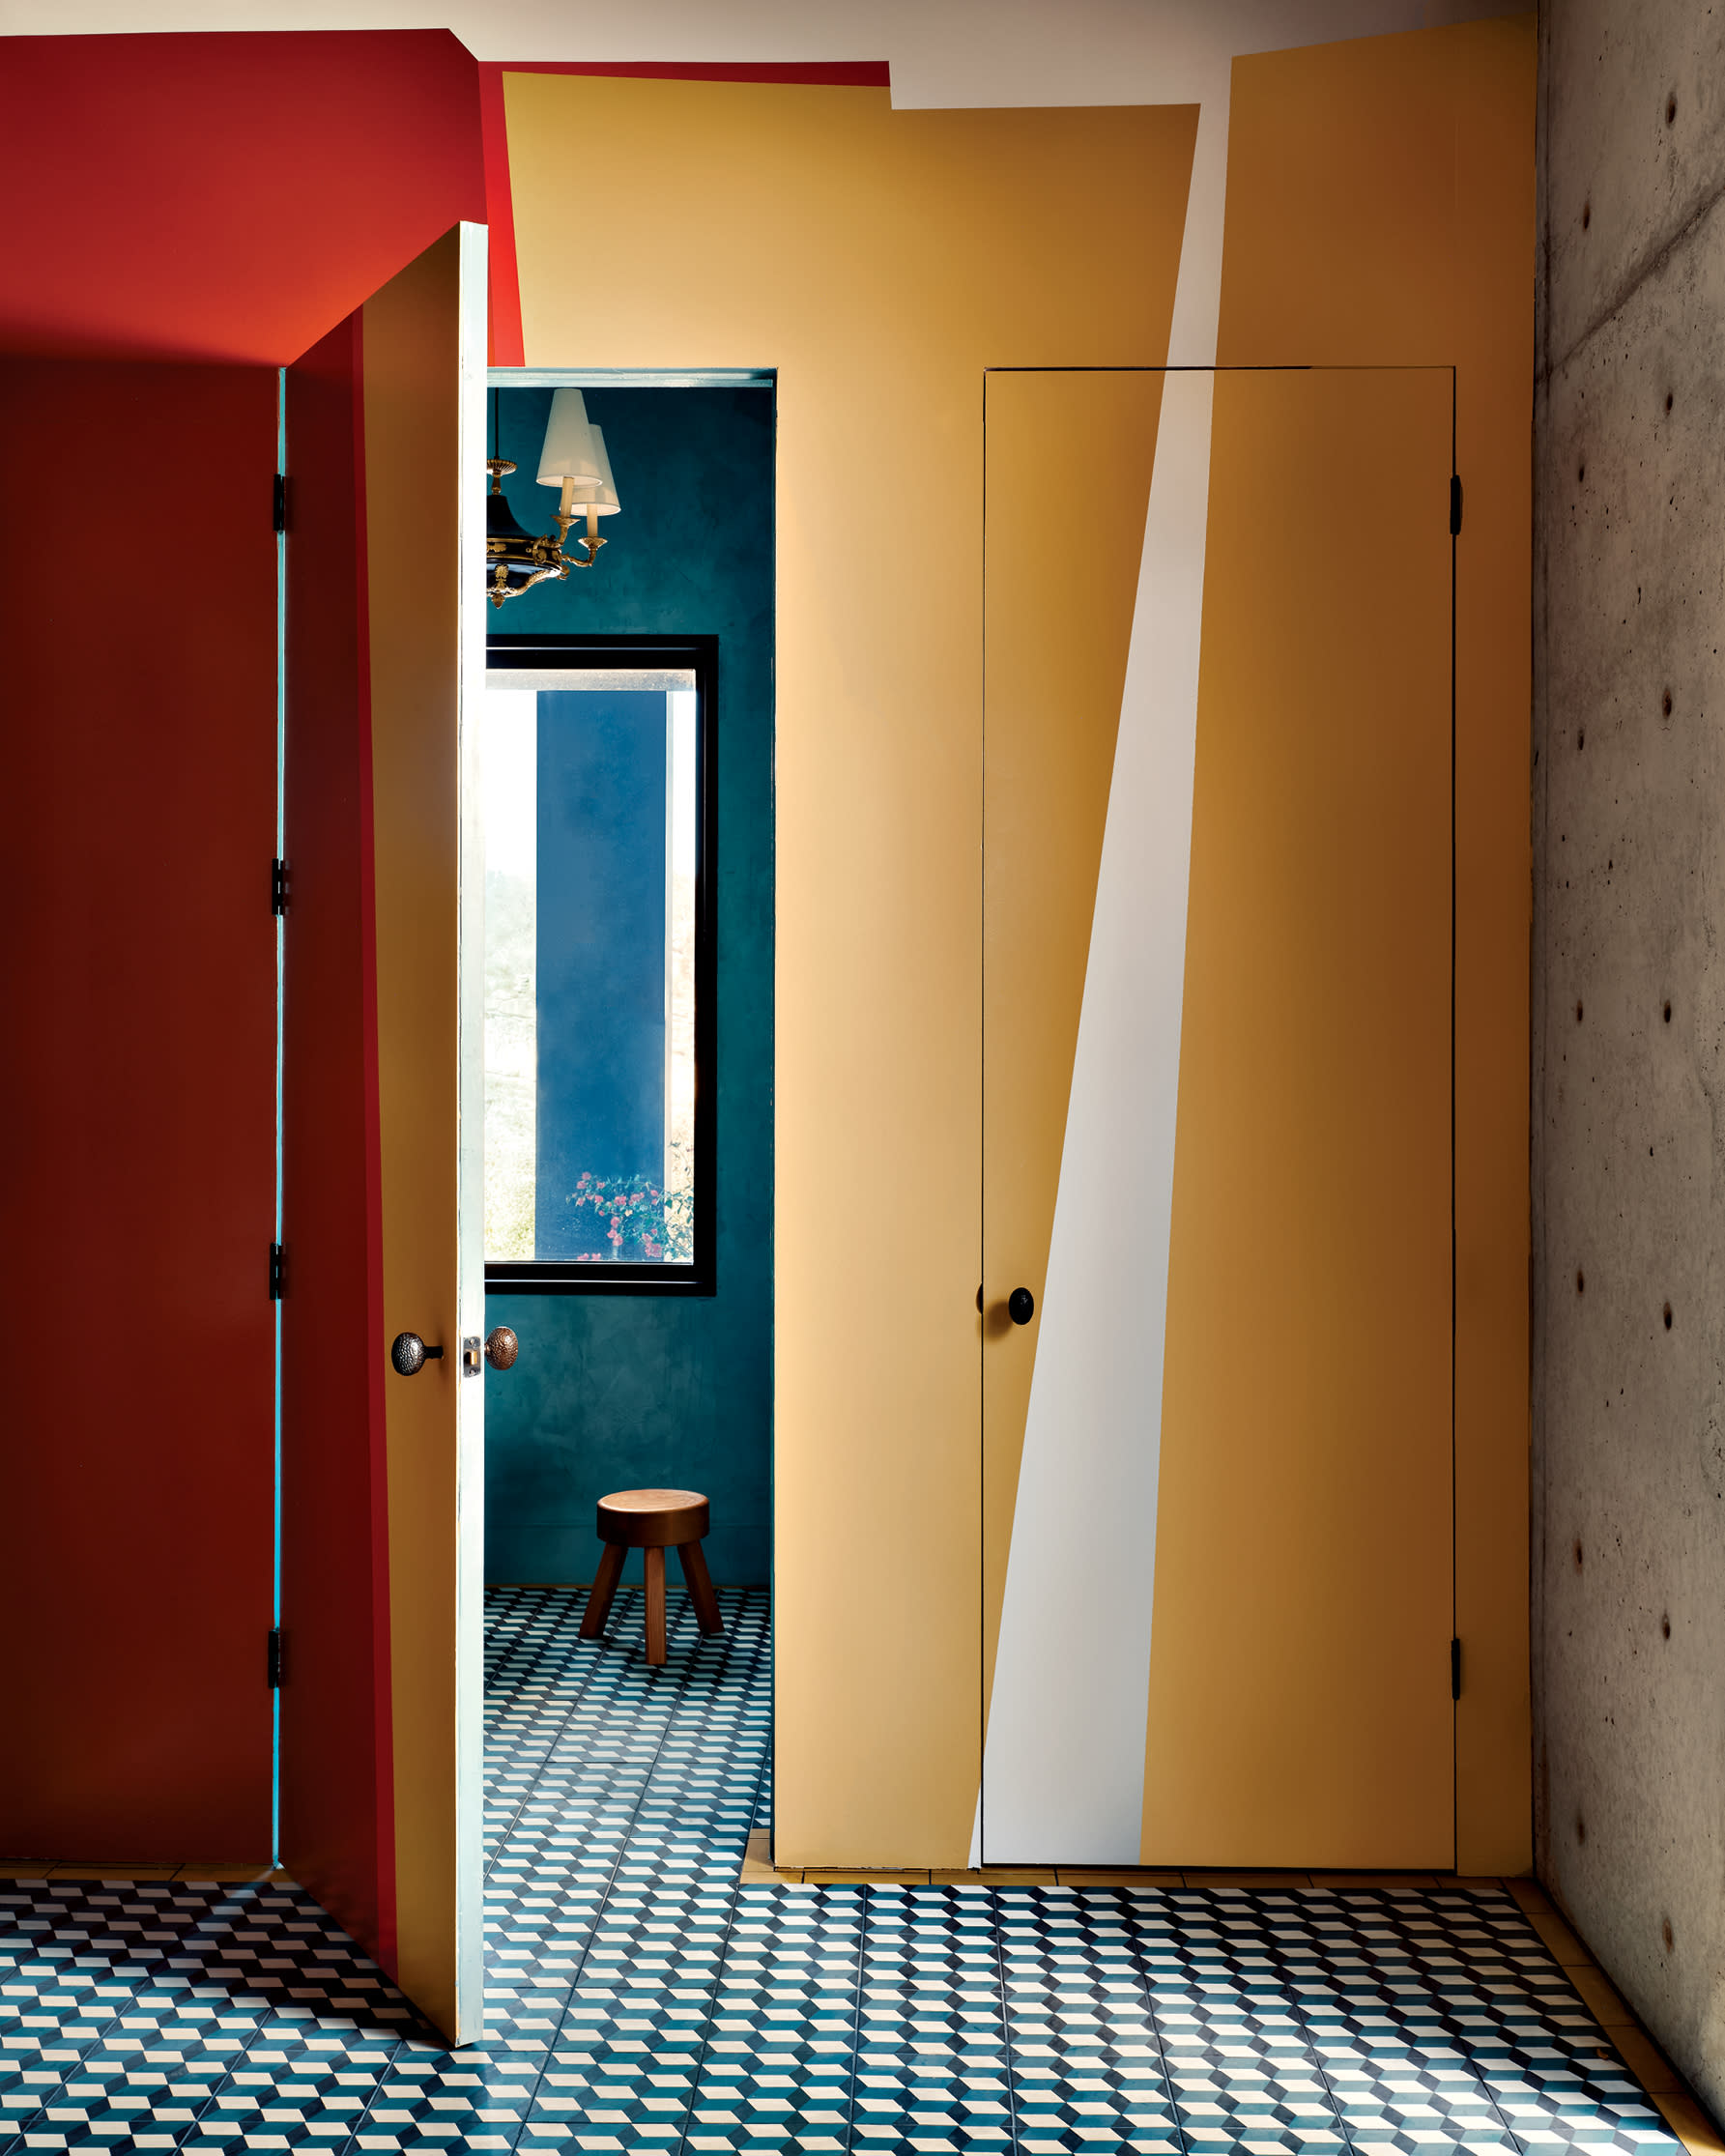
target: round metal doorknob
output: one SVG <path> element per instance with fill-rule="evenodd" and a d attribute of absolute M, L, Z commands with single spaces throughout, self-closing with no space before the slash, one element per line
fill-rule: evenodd
<path fill-rule="evenodd" d="M 1015 1325 L 1023 1326 L 1029 1322 L 1035 1312 L 1035 1300 L 1030 1290 L 1021 1286 L 1012 1291 L 1008 1299 L 1007 1308 L 1009 1316 Z"/>
<path fill-rule="evenodd" d="M 390 1350 L 390 1362 L 396 1373 L 408 1378 L 417 1374 L 427 1361 L 443 1359 L 445 1351 L 441 1345 L 428 1346 L 417 1333 L 405 1332 L 394 1338 Z"/>
<path fill-rule="evenodd" d="M 495 1369 L 505 1370 L 513 1365 L 519 1356 L 519 1340 L 513 1330 L 505 1326 L 497 1326 L 485 1337 L 484 1350 L 486 1359 Z"/>

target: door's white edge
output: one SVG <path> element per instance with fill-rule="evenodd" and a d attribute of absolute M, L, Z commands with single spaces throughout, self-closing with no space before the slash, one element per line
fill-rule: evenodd
<path fill-rule="evenodd" d="M 485 1329 L 483 1225 L 483 841 L 479 758 L 485 654 L 485 483 L 488 310 L 488 228 L 465 222 L 460 227 L 457 458 L 459 882 L 458 918 L 458 1328 L 461 1339 L 483 1338 Z M 456 1783 L 456 2043 L 474 2042 L 483 2034 L 484 1375 L 457 1378 Z"/>

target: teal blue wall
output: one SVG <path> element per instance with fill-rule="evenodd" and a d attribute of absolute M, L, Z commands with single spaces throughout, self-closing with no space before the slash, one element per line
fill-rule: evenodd
<path fill-rule="evenodd" d="M 487 1579 L 500 1582 L 589 1582 L 597 1562 L 594 1501 L 608 1490 L 643 1485 L 692 1486 L 711 1498 L 710 1571 L 719 1583 L 764 1583 L 769 1577 L 771 1436 L 773 925 L 773 406 L 768 390 L 616 389 L 588 392 L 589 416 L 603 428 L 622 508 L 599 527 L 608 541 L 596 567 L 511 601 L 487 625 L 503 632 L 670 633 L 717 635 L 716 1293 L 709 1297 L 561 1294 L 488 1296 L 487 1325 L 509 1324 L 522 1339 L 515 1367 L 486 1376 Z M 551 390 L 518 389 L 498 394 L 499 452 L 521 467 L 504 484 L 517 518 L 531 531 L 549 531 L 556 494 L 533 481 Z"/>

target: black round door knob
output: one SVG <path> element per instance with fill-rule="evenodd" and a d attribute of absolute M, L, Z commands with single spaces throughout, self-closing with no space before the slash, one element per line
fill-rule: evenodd
<path fill-rule="evenodd" d="M 417 1333 L 405 1332 L 394 1338 L 390 1350 L 390 1362 L 396 1373 L 408 1378 L 417 1374 L 427 1361 L 442 1359 L 445 1353 L 443 1346 L 428 1346 Z"/>
<path fill-rule="evenodd" d="M 1035 1300 L 1030 1290 L 1021 1286 L 1012 1291 L 1008 1299 L 1007 1308 L 1009 1316 L 1015 1325 L 1023 1326 L 1031 1320 L 1035 1310 Z"/>
<path fill-rule="evenodd" d="M 505 1370 L 513 1365 L 519 1356 L 519 1340 L 513 1330 L 505 1326 L 497 1326 L 487 1335 L 484 1344 L 485 1358 L 495 1369 Z"/>

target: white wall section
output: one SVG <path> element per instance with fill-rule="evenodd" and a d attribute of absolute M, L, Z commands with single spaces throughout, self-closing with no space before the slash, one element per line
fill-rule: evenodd
<path fill-rule="evenodd" d="M 1217 68 L 1235 55 L 1527 11 L 1522 0 L 1023 0 L 1009 9 L 994 0 L 454 0 L 441 8 L 404 0 L 0 0 L 0 35 L 448 28 L 481 62 L 887 61 L 895 104 L 913 107 L 1040 106 L 1200 101 Z"/>
<path fill-rule="evenodd" d="M 1225 56 L 1211 66 L 1200 100 L 1168 350 L 1169 367 L 1213 367 L 1217 354 L 1224 226 L 1231 63 Z M 1207 483 L 1199 510 L 1207 519 Z M 1200 549 L 1204 524 L 1198 526 Z"/>

